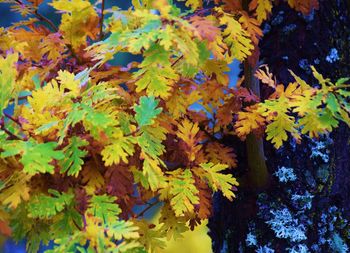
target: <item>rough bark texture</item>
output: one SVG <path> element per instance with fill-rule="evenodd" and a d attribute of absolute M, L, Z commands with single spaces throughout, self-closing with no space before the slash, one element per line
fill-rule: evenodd
<path fill-rule="evenodd" d="M 268 24 L 265 24 L 265 36 L 260 45 L 262 62 L 268 64 L 279 82 L 287 84 L 293 79 L 288 72 L 288 68 L 312 84 L 316 83 L 312 76 L 308 65 L 314 65 L 319 72 L 333 80 L 350 75 L 350 0 L 341 1 L 333 0 L 320 0 L 320 9 L 306 18 L 292 10 L 287 5 L 282 3 L 273 9 L 273 14 Z M 238 252 L 239 245 L 245 242 L 249 220 L 256 216 L 256 192 L 249 188 L 249 184 L 239 188 L 238 197 L 232 204 L 220 196 L 215 196 L 214 211 L 214 217 L 209 221 L 210 234 L 213 240 L 214 253 L 220 251 L 225 240 L 227 244 L 227 252 Z M 324 183 L 322 192 L 313 199 L 314 212 L 318 212 L 334 204 L 344 209 L 346 218 L 350 218 L 350 147 L 349 142 L 350 128 L 342 123 L 339 128 L 330 135 L 332 140 L 329 169 L 331 173 L 329 179 Z M 295 148 L 288 144 L 281 150 L 277 151 L 269 144 L 265 142 L 265 152 L 269 172 L 272 173 L 283 164 L 297 169 L 301 175 L 305 170 L 315 167 L 310 158 L 310 141 L 304 139 L 302 143 Z M 279 190 L 276 183 L 273 179 L 266 192 L 270 196 L 277 196 Z M 330 63 L 326 58 L 332 48 L 337 48 L 339 59 Z M 248 172 L 246 163 L 240 164 L 236 173 L 241 177 L 245 177 Z M 253 162 L 254 156 L 250 156 L 246 157 L 239 157 L 240 161 L 248 159 L 248 166 Z M 254 139 L 251 145 L 247 140 L 247 149 L 260 146 Z M 267 89 L 261 89 L 261 97 L 267 96 L 271 91 Z M 231 142 L 238 150 L 242 150 L 241 145 Z M 306 189 L 302 182 L 295 182 Z M 318 174 L 315 169 L 312 174 Z M 241 156 L 245 151 L 240 151 Z"/>

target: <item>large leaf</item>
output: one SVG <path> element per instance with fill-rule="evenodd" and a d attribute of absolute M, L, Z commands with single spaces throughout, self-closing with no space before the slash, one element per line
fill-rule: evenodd
<path fill-rule="evenodd" d="M 36 218 L 50 218 L 60 212 L 73 201 L 74 197 L 74 194 L 70 193 L 61 193 L 55 190 L 50 189 L 49 192 L 52 196 L 53 197 L 46 195 L 41 194 L 36 196 L 32 198 L 28 205 L 28 210 L 31 217 Z"/>
<path fill-rule="evenodd" d="M 55 150 L 58 144 L 54 142 L 38 143 L 33 140 L 25 141 L 16 140 L 14 141 L 9 141 L 3 145 L 4 152 L 1 153 L 1 157 L 4 158 L 20 154 L 21 156 L 20 161 L 23 165 L 23 171 L 29 175 L 33 175 L 39 173 L 47 173 L 54 174 L 54 166 L 50 163 L 54 160 L 62 160 L 64 157 L 64 153 L 60 150 Z"/>
<path fill-rule="evenodd" d="M 67 175 L 72 175 L 76 177 L 77 177 L 81 169 L 84 162 L 82 158 L 86 156 L 88 152 L 84 150 L 79 149 L 89 144 L 88 143 L 87 141 L 75 136 L 73 136 L 70 140 L 70 144 L 62 150 L 65 154 L 65 159 L 62 160 L 61 165 L 61 173 L 63 173 L 67 172 Z"/>

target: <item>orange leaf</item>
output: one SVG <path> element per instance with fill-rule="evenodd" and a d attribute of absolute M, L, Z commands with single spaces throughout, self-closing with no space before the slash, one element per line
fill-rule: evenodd
<path fill-rule="evenodd" d="M 42 0 L 29 0 L 27 1 L 31 3 L 35 6 L 41 5 L 40 4 L 44 1 Z"/>
<path fill-rule="evenodd" d="M 288 0 L 288 4 L 293 8 L 298 11 L 302 12 L 304 15 L 308 15 L 314 9 L 318 10 L 317 9 L 319 8 L 319 4 L 318 0 Z"/>

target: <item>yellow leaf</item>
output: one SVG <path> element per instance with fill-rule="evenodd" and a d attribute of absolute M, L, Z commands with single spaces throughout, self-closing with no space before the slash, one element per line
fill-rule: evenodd
<path fill-rule="evenodd" d="M 238 186 L 239 184 L 235 178 L 230 174 L 225 174 L 221 173 L 229 166 L 224 164 L 203 163 L 199 165 L 201 166 L 201 167 L 204 171 L 204 176 L 209 182 L 209 184 L 213 190 L 213 191 L 217 191 L 220 190 L 226 198 L 232 201 L 235 196 L 233 192 L 233 187 Z"/>
<path fill-rule="evenodd" d="M 148 182 L 148 184 L 153 192 L 165 185 L 165 178 L 158 161 L 146 156 L 144 161 L 143 164 L 143 175 L 147 178 Z"/>
<path fill-rule="evenodd" d="M 230 55 L 226 55 L 228 63 L 235 59 L 242 61 L 251 55 L 252 51 L 254 47 L 251 40 L 250 35 L 247 31 L 243 29 L 240 23 L 231 15 L 222 11 L 219 7 L 217 9 L 221 15 L 220 22 L 221 25 L 225 25 L 226 27 L 223 32 L 224 42 L 229 46 L 230 50 Z"/>
<path fill-rule="evenodd" d="M 186 1 L 186 4 L 185 5 L 189 7 L 190 6 L 193 10 L 194 8 L 194 10 L 199 8 L 202 7 L 203 7 L 203 5 L 202 0 L 179 0 L 182 1 Z"/>
<path fill-rule="evenodd" d="M 252 0 L 249 5 L 250 12 L 251 11 L 256 10 L 257 21 L 261 24 L 264 20 L 266 20 L 268 16 L 271 12 L 273 7 L 272 4 L 271 0 Z"/>
<path fill-rule="evenodd" d="M 265 119 L 260 114 L 257 110 L 257 106 L 253 106 L 245 108 L 246 112 L 242 111 L 238 112 L 237 115 L 238 116 L 237 120 L 235 124 L 235 131 L 238 137 L 243 140 L 245 139 L 247 135 L 256 130 L 264 126 L 265 124 Z"/>
<path fill-rule="evenodd" d="M 105 162 L 105 166 L 110 166 L 114 164 L 119 164 L 122 160 L 124 163 L 128 163 L 128 156 L 133 155 L 134 151 L 134 141 L 132 136 L 127 137 L 121 136 L 120 137 L 120 138 L 113 139 L 111 144 L 105 146 L 101 153 L 103 161 Z"/>
<path fill-rule="evenodd" d="M 71 73 L 65 70 L 64 71 L 60 70 L 59 72 L 58 70 L 58 77 L 56 78 L 59 82 L 60 80 L 60 88 L 64 90 L 65 89 L 69 90 L 74 96 L 78 96 L 80 93 L 80 80 L 75 77 L 74 73 Z"/>
<path fill-rule="evenodd" d="M 17 69 L 15 65 L 17 63 L 18 59 L 18 55 L 19 54 L 16 53 L 12 54 L 8 54 L 6 58 L 4 58 L 0 56 L 0 116 L 2 115 L 2 111 L 8 106 L 10 100 L 14 95 L 15 89 L 16 91 L 16 87 L 15 83 L 17 74 Z"/>
<path fill-rule="evenodd" d="M 186 119 L 182 121 L 180 125 L 178 125 L 177 137 L 181 139 L 187 144 L 187 148 L 185 151 L 190 161 L 194 161 L 196 159 L 196 155 L 200 150 L 202 146 L 199 143 L 199 135 L 198 137 L 199 130 L 198 123 L 193 123 L 187 119 Z"/>
<path fill-rule="evenodd" d="M 247 12 L 242 11 L 241 14 L 243 15 L 239 18 L 239 22 L 243 25 L 242 26 L 250 35 L 252 42 L 257 46 L 261 37 L 263 36 L 263 33 L 260 27 L 260 25 L 258 21 L 254 18 L 250 17 Z"/>
<path fill-rule="evenodd" d="M 1 190 L 0 197 L 0 201 L 1 201 L 3 205 L 8 205 L 12 208 L 14 209 L 23 201 L 27 201 L 30 197 L 30 187 L 28 184 L 31 178 L 31 176 L 20 172 L 14 172 L 9 182 L 6 183 L 6 188 Z"/>
<path fill-rule="evenodd" d="M 83 177 L 82 180 L 83 183 L 86 184 L 85 189 L 88 195 L 93 195 L 95 191 L 104 187 L 105 186 L 105 182 L 103 177 L 99 171 L 98 165 L 93 161 L 88 161 L 90 162 L 85 163 L 82 172 Z"/>
<path fill-rule="evenodd" d="M 78 49 L 82 46 L 86 46 L 86 38 L 89 37 L 95 40 L 99 30 L 99 18 L 94 8 L 89 1 L 85 0 L 76 0 L 72 1 L 66 0 L 55 0 L 50 4 L 57 10 L 65 12 L 62 16 L 61 24 L 59 28 L 62 32 L 67 43 L 71 45 L 74 49 Z"/>

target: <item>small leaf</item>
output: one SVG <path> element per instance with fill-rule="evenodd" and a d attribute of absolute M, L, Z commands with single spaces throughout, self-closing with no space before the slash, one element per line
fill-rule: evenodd
<path fill-rule="evenodd" d="M 84 163 L 85 162 L 81 159 L 86 156 L 88 152 L 84 150 L 79 149 L 89 144 L 88 143 L 87 141 L 79 138 L 80 137 L 73 136 L 70 140 L 70 144 L 62 150 L 65 154 L 65 158 L 61 162 L 61 173 L 63 173 L 67 172 L 68 177 L 69 176 L 73 176 L 77 177 Z"/>
<path fill-rule="evenodd" d="M 142 96 L 140 99 L 140 103 L 134 107 L 134 109 L 136 113 L 135 118 L 140 127 L 142 127 L 148 125 L 152 125 L 157 115 L 161 113 L 162 109 L 163 108 L 157 108 L 159 101 L 157 100 L 152 96 L 148 97 Z"/>
<path fill-rule="evenodd" d="M 87 213 L 99 218 L 104 222 L 106 223 L 112 219 L 117 219 L 117 216 L 121 213 L 121 209 L 120 208 L 116 202 L 116 197 L 105 195 L 96 195 L 92 196 Z"/>
<path fill-rule="evenodd" d="M 227 169 L 228 166 L 223 164 L 203 163 L 199 165 L 201 166 L 201 168 L 207 173 L 203 176 L 209 181 L 209 184 L 213 190 L 214 191 L 221 190 L 224 196 L 230 200 L 232 201 L 235 196 L 233 192 L 233 188 L 234 186 L 238 186 L 239 184 L 235 178 L 230 174 L 223 174 L 222 171 L 226 169 Z"/>
<path fill-rule="evenodd" d="M 189 169 L 186 169 L 179 174 L 174 177 L 176 178 L 171 178 L 169 183 L 170 187 L 169 192 L 172 196 L 170 200 L 170 203 L 173 208 L 177 217 L 187 212 L 193 213 L 194 209 L 194 205 L 199 204 L 198 190 L 194 184 L 195 182 Z M 176 170 L 173 174 L 177 173 Z"/>

